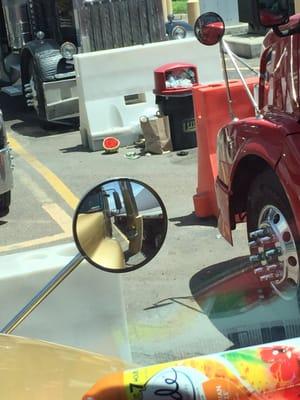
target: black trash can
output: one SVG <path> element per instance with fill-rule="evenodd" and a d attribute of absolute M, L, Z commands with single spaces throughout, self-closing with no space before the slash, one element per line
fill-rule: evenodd
<path fill-rule="evenodd" d="M 179 63 L 181 64 L 167 64 L 155 70 L 155 87 L 156 101 L 161 115 L 165 115 L 169 117 L 170 128 L 173 150 L 179 150 L 197 147 L 196 134 L 196 128 L 193 103 L 192 88 L 194 85 L 198 85 L 197 69 L 195 65 Z"/>

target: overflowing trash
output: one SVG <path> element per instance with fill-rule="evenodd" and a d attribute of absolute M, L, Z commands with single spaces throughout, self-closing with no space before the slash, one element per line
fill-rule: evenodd
<path fill-rule="evenodd" d="M 170 72 L 166 74 L 166 80 L 165 85 L 167 89 L 172 88 L 191 88 L 196 82 L 196 78 L 194 70 L 191 68 L 187 68 L 189 69 L 182 69 L 176 72 Z"/>

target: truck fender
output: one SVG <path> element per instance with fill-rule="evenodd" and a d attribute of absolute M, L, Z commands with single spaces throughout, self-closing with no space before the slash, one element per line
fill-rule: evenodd
<path fill-rule="evenodd" d="M 36 64 L 37 63 L 41 81 L 46 82 L 55 80 L 55 75 L 57 72 L 57 68 L 58 64 L 63 57 L 61 55 L 59 46 L 54 40 L 48 39 L 42 40 L 35 40 L 30 42 L 26 44 L 22 50 L 21 55 L 21 76 L 23 84 L 28 82 L 29 74 L 29 62 L 32 58 Z"/>
<path fill-rule="evenodd" d="M 298 231 L 300 233 L 300 217 L 299 219 L 300 211 L 300 132 L 299 134 L 290 135 L 286 139 L 282 156 L 276 170 L 277 175 L 284 189 L 294 216 Z"/>
<path fill-rule="evenodd" d="M 239 141 L 244 143 L 240 145 L 231 169 L 228 185 L 229 192 L 231 192 L 230 201 L 232 216 L 232 220 L 234 220 L 234 214 L 245 212 L 248 192 L 251 183 L 260 172 L 265 168 L 269 168 L 275 171 L 282 156 L 285 152 L 284 147 L 290 137 L 292 137 L 299 132 L 299 126 L 297 121 L 287 116 L 283 117 L 279 115 L 274 114 L 271 121 L 266 120 L 256 121 L 253 119 L 248 119 L 248 129 L 241 129 L 238 135 Z"/>

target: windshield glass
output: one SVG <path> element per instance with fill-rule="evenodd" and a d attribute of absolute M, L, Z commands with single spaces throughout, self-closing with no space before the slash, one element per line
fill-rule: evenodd
<path fill-rule="evenodd" d="M 132 265 L 142 262 L 141 268 L 125 273 L 121 270 L 110 272 L 95 268 L 83 257 L 79 268 L 12 333 L 16 335 L 47 340 L 123 359 L 138 366 L 226 351 L 298 337 L 300 333 L 299 310 L 299 224 L 298 217 L 300 193 L 299 162 L 300 146 L 299 123 L 299 34 L 274 43 L 267 56 L 262 118 L 256 116 L 240 79 L 226 53 L 227 72 L 231 81 L 234 122 L 231 118 L 218 46 L 202 46 L 194 39 L 171 40 L 136 46 L 127 46 L 74 56 L 76 77 L 68 73 L 43 76 L 38 63 L 28 61 L 30 77 L 23 86 L 25 96 L 10 86 L 0 93 L 0 102 L 9 141 L 0 140 L 0 233 L 0 328 L 6 324 L 52 277 L 78 254 L 72 235 L 74 213 L 83 195 L 96 188 L 81 206 L 82 220 L 88 221 L 83 229 L 85 241 L 109 263 L 116 256 L 126 262 L 134 245 Z M 70 40 L 74 30 L 72 0 L 55 0 L 57 18 L 64 40 Z M 99 10 L 90 29 L 103 34 L 96 22 L 103 10 L 120 14 L 125 1 L 89 2 L 86 12 L 93 13 L 94 6 Z M 167 211 L 168 231 L 165 241 L 162 229 L 164 209 L 153 194 L 138 183 L 129 184 L 107 183 L 113 177 L 128 177 L 144 182 L 160 195 Z M 182 79 L 179 86 L 167 87 L 168 77 L 182 67 L 192 71 L 196 82 Z M 241 69 L 253 93 L 259 77 L 248 71 L 244 63 Z M 149 1 L 141 1 L 139 14 L 155 15 Z M 259 72 L 260 59 L 258 55 L 247 61 L 253 70 Z M 80 111 L 80 118 L 70 118 L 74 103 Z M 13 183 L 7 177 L 13 163 Z M 120 25 L 120 30 L 127 33 L 128 25 Z M 94 245 L 100 229 L 103 237 Z"/>

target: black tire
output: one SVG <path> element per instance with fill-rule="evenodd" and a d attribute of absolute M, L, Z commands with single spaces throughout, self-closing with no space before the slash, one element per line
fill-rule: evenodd
<path fill-rule="evenodd" d="M 272 170 L 266 170 L 259 175 L 258 175 L 252 183 L 250 187 L 247 206 L 247 230 L 248 234 L 258 228 L 258 221 L 260 213 L 264 206 L 270 204 L 275 206 L 282 212 L 286 219 L 291 225 L 294 234 L 297 236 L 295 221 L 288 199 L 282 186 L 278 178 Z"/>
<path fill-rule="evenodd" d="M 36 102 L 35 106 L 29 107 L 34 109 L 36 113 L 41 127 L 46 130 L 52 130 L 54 125 L 47 121 L 46 114 L 45 98 L 44 96 L 43 83 L 41 79 L 37 64 L 32 57 L 29 62 L 28 71 L 29 71 L 28 76 L 28 80 L 25 84 L 33 83 L 35 91 L 33 100 Z M 26 95 L 26 87 L 24 90 Z"/>
<path fill-rule="evenodd" d="M 292 210 L 289 201 L 279 180 L 275 173 L 270 169 L 264 171 L 259 175 L 255 179 L 250 186 L 247 207 L 247 231 L 249 239 L 251 242 L 250 233 L 256 231 L 262 227 L 260 224 L 260 219 L 264 220 L 263 214 L 263 210 L 275 210 L 274 217 L 274 226 L 279 223 L 280 217 L 283 223 L 283 218 L 285 219 L 284 226 L 287 226 L 286 231 L 290 232 L 293 241 L 295 245 L 295 255 L 298 259 L 295 268 L 298 268 L 298 270 L 293 270 L 298 277 L 298 287 L 299 287 L 299 248 L 299 235 Z M 282 248 L 285 248 L 284 233 L 275 237 L 279 240 Z M 277 209 L 280 213 L 276 214 Z M 266 216 L 268 212 L 266 211 Z"/>
<path fill-rule="evenodd" d="M 0 195 L 0 217 L 2 217 L 6 216 L 9 212 L 9 208 L 11 201 L 11 192 L 9 191 L 5 193 Z"/>

